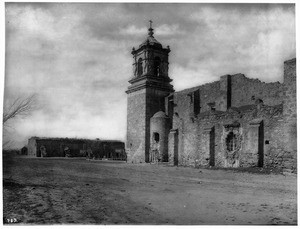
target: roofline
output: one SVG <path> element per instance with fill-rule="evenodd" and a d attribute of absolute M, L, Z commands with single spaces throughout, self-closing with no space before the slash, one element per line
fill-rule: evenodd
<path fill-rule="evenodd" d="M 288 60 L 284 61 L 284 63 L 289 63 L 296 62 L 296 58 L 295 58 Z"/>
<path fill-rule="evenodd" d="M 32 136 L 34 137 L 30 137 L 29 140 L 31 139 L 40 140 L 68 140 L 77 141 L 75 140 L 80 141 L 92 141 L 109 142 L 118 142 L 123 143 L 123 141 L 119 140 L 113 140 L 97 139 L 93 139 L 77 138 L 71 138 L 65 137 L 67 138 L 51 137 L 42 137 Z"/>

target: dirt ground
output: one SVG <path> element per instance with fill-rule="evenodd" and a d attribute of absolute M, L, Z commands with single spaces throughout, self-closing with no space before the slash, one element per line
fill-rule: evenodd
<path fill-rule="evenodd" d="M 29 158 L 28 157 L 3 157 L 3 209 L 4 223 L 11 222 L 22 224 L 135 224 L 212 225 L 247 225 L 282 224 L 297 225 L 297 213 L 296 176 L 286 176 L 278 174 L 256 174 L 244 172 L 176 167 L 161 165 L 140 164 L 136 165 L 122 162 L 95 161 L 91 160 L 66 158 Z"/>

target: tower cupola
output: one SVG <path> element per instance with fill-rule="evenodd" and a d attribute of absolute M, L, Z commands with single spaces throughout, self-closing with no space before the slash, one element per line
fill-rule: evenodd
<path fill-rule="evenodd" d="M 169 80 L 168 73 L 168 57 L 170 49 L 168 45 L 167 48 L 163 48 L 162 44 L 155 39 L 154 34 L 152 26 L 152 22 L 150 19 L 150 23 L 148 31 L 148 35 L 146 39 L 141 43 L 137 49 L 133 48 L 131 52 L 133 56 L 133 79 L 140 78 L 144 76 L 153 77 L 159 77 L 165 80 Z"/>
<path fill-rule="evenodd" d="M 151 20 L 149 21 L 150 23 L 148 31 L 148 37 L 146 39 L 139 47 L 140 48 L 144 46 L 154 46 L 160 49 L 162 49 L 162 47 L 161 43 L 156 40 L 153 35 L 154 35 L 154 29 L 152 27 L 152 22 Z"/>

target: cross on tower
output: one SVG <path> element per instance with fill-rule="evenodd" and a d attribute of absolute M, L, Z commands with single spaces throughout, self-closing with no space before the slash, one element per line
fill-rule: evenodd
<path fill-rule="evenodd" d="M 148 30 L 148 32 L 149 30 L 148 35 L 152 37 L 154 33 L 153 34 L 152 23 L 153 23 L 152 20 L 149 20 L 149 26 L 150 26 Z"/>
<path fill-rule="evenodd" d="M 152 20 L 149 20 L 150 28 L 152 28 L 152 22 L 153 24 Z"/>

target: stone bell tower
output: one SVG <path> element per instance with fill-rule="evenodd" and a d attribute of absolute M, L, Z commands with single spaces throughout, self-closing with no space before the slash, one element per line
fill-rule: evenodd
<path fill-rule="evenodd" d="M 150 134 L 150 119 L 156 112 L 165 110 L 164 98 L 173 92 L 173 86 L 170 84 L 171 80 L 168 75 L 168 57 L 170 50 L 169 46 L 165 48 L 155 39 L 152 26 L 152 21 L 150 21 L 150 25 L 148 31 L 148 36 L 146 39 L 137 49 L 133 48 L 131 52 L 133 56 L 133 76 L 129 81 L 130 85 L 126 91 L 128 99 L 127 110 L 127 139 L 126 144 L 127 158 L 127 162 L 132 163 L 136 163 L 149 162 Z"/>

